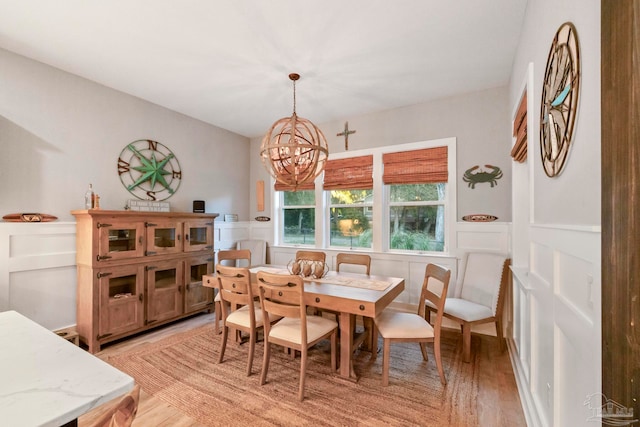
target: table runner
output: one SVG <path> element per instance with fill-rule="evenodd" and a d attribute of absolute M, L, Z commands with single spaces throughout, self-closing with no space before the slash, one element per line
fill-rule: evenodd
<path fill-rule="evenodd" d="M 346 286 L 365 289 L 369 289 L 379 291 L 385 291 L 391 284 L 390 282 L 379 280 L 342 276 L 331 276 L 319 279 L 313 278 L 303 278 L 304 281 L 309 282 L 323 283 Z M 250 269 L 251 273 L 256 273 L 259 271 L 263 271 L 275 274 L 291 274 L 287 269 L 261 266 L 262 267 L 255 267 Z"/>

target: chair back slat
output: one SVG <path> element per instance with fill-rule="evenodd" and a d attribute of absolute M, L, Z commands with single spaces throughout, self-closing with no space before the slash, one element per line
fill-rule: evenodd
<path fill-rule="evenodd" d="M 316 251 L 307 251 L 301 250 L 296 252 L 296 261 L 302 260 L 313 261 L 320 261 L 324 263 L 326 260 L 326 255 L 324 252 Z"/>
<path fill-rule="evenodd" d="M 365 274 L 370 275 L 370 270 L 371 258 L 369 255 L 363 254 L 339 253 L 336 258 L 336 271 L 339 272 L 341 264 L 358 265 L 365 267 Z"/>
<path fill-rule="evenodd" d="M 439 333 L 440 327 L 442 320 L 450 280 L 451 270 L 435 264 L 428 264 L 425 270 L 425 275 L 421 292 L 420 302 L 418 306 L 418 313 L 421 317 L 425 317 L 427 301 L 431 303 L 437 310 L 436 320 L 433 328 Z M 439 294 L 432 291 L 428 286 L 434 286 L 432 279 L 436 280 L 443 285 L 442 286 Z"/>
<path fill-rule="evenodd" d="M 216 276 L 218 280 L 218 287 L 221 299 L 229 303 L 232 311 L 241 306 L 253 304 L 254 297 L 250 281 L 250 271 L 246 268 L 225 266 L 217 263 L 216 268 Z M 222 315 L 224 319 L 228 315 L 227 311 L 228 309 L 226 304 L 221 304 Z"/>
<path fill-rule="evenodd" d="M 288 275 L 274 274 L 262 271 L 257 273 L 257 277 L 260 294 L 260 298 L 263 309 L 269 313 L 284 317 L 297 318 L 301 318 L 306 317 L 306 307 L 304 301 L 304 285 L 301 277 L 297 275 Z"/>

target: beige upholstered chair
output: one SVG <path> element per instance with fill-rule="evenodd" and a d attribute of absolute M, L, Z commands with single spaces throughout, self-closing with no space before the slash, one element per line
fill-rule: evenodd
<path fill-rule="evenodd" d="M 226 266 L 245 267 L 249 267 L 251 262 L 251 252 L 246 249 L 241 250 L 220 250 L 217 255 L 217 263 Z M 221 332 L 219 325 L 222 317 L 221 301 L 219 292 L 218 291 L 214 299 L 215 324 L 214 325 L 215 333 L 218 334 Z"/>
<path fill-rule="evenodd" d="M 390 346 L 393 342 L 419 342 L 424 360 L 428 360 L 425 343 L 433 342 L 436 362 L 442 385 L 446 384 L 446 379 L 442 365 L 440 345 L 442 317 L 442 309 L 445 303 L 451 271 L 435 264 L 427 264 L 417 314 L 413 313 L 396 312 L 388 309 L 375 319 L 375 325 L 383 340 L 383 364 L 382 385 L 387 386 L 389 382 Z M 425 317 L 426 312 L 425 304 L 426 300 L 439 309 L 433 328 Z M 436 286 L 432 279 L 436 280 L 441 287 L 438 293 L 434 292 Z M 375 360 L 376 354 L 375 350 L 371 355 Z"/>
<path fill-rule="evenodd" d="M 137 383 L 132 390 L 127 394 L 115 405 L 103 414 L 96 420 L 90 424 L 90 427 L 127 427 L 131 426 L 137 412 L 140 392 L 140 387 Z"/>
<path fill-rule="evenodd" d="M 254 266 L 266 264 L 267 249 L 266 240 L 250 239 L 247 240 L 241 240 L 237 242 L 236 249 L 241 250 L 245 249 L 250 250 L 251 256 L 250 265 Z"/>
<path fill-rule="evenodd" d="M 503 254 L 488 252 L 468 252 L 463 257 L 456 286 L 454 297 L 447 299 L 444 309 L 444 316 L 461 324 L 463 339 L 463 358 L 464 362 L 470 362 L 471 332 L 471 326 L 480 324 L 495 322 L 497 335 L 501 350 L 505 349 L 502 328 L 502 316 L 504 301 L 504 294 L 510 277 L 509 272 L 510 259 Z M 427 306 L 428 311 L 437 311 L 433 306 Z"/>
<path fill-rule="evenodd" d="M 336 321 L 318 316 L 307 315 L 304 299 L 304 285 L 301 277 L 297 275 L 285 275 L 273 274 L 260 271 L 257 275 L 263 318 L 265 341 L 264 359 L 261 375 L 261 384 L 265 384 L 269 365 L 271 350 L 271 344 L 281 345 L 285 347 L 300 351 L 301 357 L 299 390 L 298 397 L 301 402 L 304 398 L 304 390 L 306 378 L 307 355 L 308 349 L 323 339 L 329 338 L 331 342 L 331 370 L 336 371 L 337 353 L 337 335 L 338 325 Z M 282 316 L 281 320 L 271 326 L 274 316 Z"/>

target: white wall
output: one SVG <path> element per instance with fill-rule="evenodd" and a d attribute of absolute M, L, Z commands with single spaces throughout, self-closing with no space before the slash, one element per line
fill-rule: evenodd
<path fill-rule="evenodd" d="M 511 200 L 510 115 L 507 86 L 456 96 L 416 105 L 354 117 L 345 117 L 344 121 L 317 124 L 327 138 L 330 154 L 344 152 L 344 138 L 336 135 L 344 130 L 344 122 L 348 120 L 350 130 L 357 130 L 349 138 L 349 151 L 451 137 L 457 137 L 457 217 L 459 221 L 464 215 L 483 213 L 497 216 L 499 222 L 511 222 Z M 504 176 L 497 181 L 497 186 L 491 188 L 489 184 L 477 184 L 473 190 L 461 179 L 464 171 L 476 165 L 482 166 L 490 164 L 501 168 Z M 255 200 L 255 181 L 263 179 L 269 191 L 269 176 L 259 158 L 261 138 L 253 138 L 251 142 L 251 182 L 252 200 Z M 272 216 L 269 192 L 267 192 L 265 212 L 257 213 L 254 201 L 251 205 L 251 217 L 262 215 Z"/>
<path fill-rule="evenodd" d="M 509 92 L 510 111 L 514 114 L 524 88 L 528 88 L 528 157 L 526 162 L 513 167 L 513 239 L 515 279 L 513 293 L 514 318 L 512 339 L 509 346 L 521 397 L 529 425 L 538 426 L 593 425 L 592 409 L 584 405 L 589 396 L 601 391 L 601 340 L 600 153 L 600 0 L 529 0 L 522 33 L 513 67 Z M 556 31 L 565 21 L 571 21 L 576 27 L 580 43 L 582 68 L 579 104 L 572 145 L 564 170 L 558 177 L 548 178 L 544 172 L 540 158 L 539 118 L 541 90 L 549 49 Z"/>
<path fill-rule="evenodd" d="M 101 197 L 101 208 L 122 210 L 127 199 L 135 198 L 121 185 L 116 168 L 118 156 L 127 144 L 138 139 L 153 139 L 171 148 L 179 160 L 183 175 L 179 191 L 169 199 L 173 211 L 192 211 L 192 200 L 197 199 L 205 200 L 207 212 L 237 213 L 240 220 L 247 220 L 249 213 L 249 140 L 243 137 L 49 66 L 0 49 L 0 148 L 0 214 L 19 212 L 41 212 L 55 215 L 62 220 L 74 220 L 69 211 L 82 208 L 84 194 L 90 182 Z"/>

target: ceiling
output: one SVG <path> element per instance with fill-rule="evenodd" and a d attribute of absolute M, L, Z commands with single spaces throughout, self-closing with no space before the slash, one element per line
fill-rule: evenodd
<path fill-rule="evenodd" d="M 247 137 L 262 136 L 276 119 L 292 115 L 293 89 L 287 74 L 295 72 L 302 76 L 296 84 L 296 113 L 318 124 L 424 102 L 452 95 L 506 85 L 508 81 L 526 6 L 526 0 L 227 0 L 20 0 L 0 0 L 0 47 L 94 81 Z"/>

